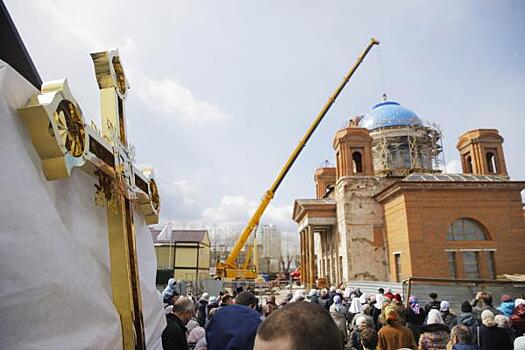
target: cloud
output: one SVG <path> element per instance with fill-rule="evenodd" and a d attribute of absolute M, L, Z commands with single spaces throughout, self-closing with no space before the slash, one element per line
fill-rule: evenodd
<path fill-rule="evenodd" d="M 170 78 L 165 78 L 160 80 L 145 78 L 138 93 L 142 100 L 148 104 L 153 109 L 163 113 L 169 114 L 174 113 L 179 116 L 183 122 L 198 123 L 220 123 L 227 119 L 227 115 L 216 106 L 208 102 L 197 99 L 194 95 L 192 91 L 184 86 L 179 82 Z"/>
<path fill-rule="evenodd" d="M 462 173 L 462 171 L 460 163 L 458 159 L 453 159 L 449 161 L 446 166 L 446 173 L 456 174 L 458 173 Z"/>
<path fill-rule="evenodd" d="M 249 200 L 242 196 L 224 195 L 217 206 L 207 208 L 202 211 L 201 218 L 205 222 L 215 223 L 219 225 L 225 225 L 230 226 L 241 225 L 245 225 L 257 208 L 258 202 Z M 277 206 L 270 204 L 267 208 L 262 218 L 261 223 L 274 224 L 281 230 L 295 230 L 295 225 L 291 219 L 292 211 L 292 206 L 288 205 L 281 206 Z"/>

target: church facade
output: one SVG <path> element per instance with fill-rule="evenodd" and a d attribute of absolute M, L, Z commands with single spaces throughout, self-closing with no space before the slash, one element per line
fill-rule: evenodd
<path fill-rule="evenodd" d="M 395 102 L 386 101 L 377 105 L 365 116 L 351 119 L 347 126 L 336 133 L 333 144 L 336 155 L 336 166 L 323 166 L 315 171 L 316 198 L 295 200 L 293 218 L 298 224 L 301 246 L 301 269 L 303 280 L 310 286 L 320 277 L 332 285 L 351 280 L 370 280 L 400 282 L 409 277 L 420 277 L 466 279 L 495 279 L 498 275 L 525 273 L 525 222 L 521 193 L 525 186 L 525 182 L 511 180 L 507 173 L 502 144 L 503 140 L 497 129 L 481 129 L 469 131 L 460 136 L 457 146 L 462 165 L 462 174 L 445 174 L 439 169 L 442 152 L 441 133 L 435 126 L 423 123 L 415 113 Z"/>

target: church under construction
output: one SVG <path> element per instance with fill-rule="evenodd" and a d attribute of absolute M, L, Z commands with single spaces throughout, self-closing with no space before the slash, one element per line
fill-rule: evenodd
<path fill-rule="evenodd" d="M 441 171 L 444 167 L 442 137 L 439 127 L 423 122 L 415 113 L 396 102 L 386 101 L 376 105 L 366 116 L 352 118 L 346 127 L 336 132 L 333 145 L 336 156 L 336 167 L 324 165 L 315 171 L 316 199 L 295 199 L 293 218 L 298 223 L 301 245 L 301 261 L 303 280 L 311 286 L 317 278 L 325 278 L 331 285 L 352 280 L 400 281 L 412 276 L 423 277 L 467 279 L 492 279 L 501 274 L 525 273 L 525 268 L 520 262 L 525 246 L 525 241 L 512 238 L 525 235 L 525 224 L 520 191 L 525 188 L 525 182 L 509 180 L 502 146 L 503 140 L 497 129 L 479 129 L 469 131 L 460 136 L 457 146 L 463 169 L 462 174 L 446 174 Z"/>

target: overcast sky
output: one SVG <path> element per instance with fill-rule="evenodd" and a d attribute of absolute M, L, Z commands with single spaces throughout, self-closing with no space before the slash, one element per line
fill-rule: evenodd
<path fill-rule="evenodd" d="M 89 118 L 100 122 L 98 90 L 89 53 L 117 47 L 131 86 L 126 103 L 129 140 L 136 146 L 136 163 L 154 167 L 159 181 L 162 203 L 162 218 L 174 220 L 179 226 L 236 225 L 244 223 L 319 110 L 373 35 L 381 41 L 380 49 L 374 48 L 322 123 L 282 184 L 261 222 L 277 224 L 284 232 L 296 231 L 291 214 L 294 199 L 314 197 L 313 172 L 324 159 L 334 160 L 332 144 L 334 134 L 350 117 L 367 113 L 385 91 L 390 98 L 413 110 L 424 120 L 437 123 L 445 134 L 445 158 L 450 172 L 459 171 L 456 143 L 460 133 L 477 128 L 498 128 L 505 139 L 504 148 L 509 173 L 513 179 L 525 179 L 525 39 L 525 1 L 242 1 L 98 1 L 4 0 L 44 81 L 67 77 L 73 92 Z"/>

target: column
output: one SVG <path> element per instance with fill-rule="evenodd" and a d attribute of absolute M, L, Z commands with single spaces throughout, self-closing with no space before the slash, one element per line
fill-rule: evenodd
<path fill-rule="evenodd" d="M 301 282 L 303 282 L 305 277 L 305 248 L 304 250 L 305 245 L 304 230 L 302 230 L 299 232 L 300 238 L 300 256 L 301 276 Z"/>
<path fill-rule="evenodd" d="M 308 244 L 309 256 L 309 287 L 311 288 L 314 286 L 315 282 L 315 260 L 314 239 L 314 231 L 312 226 L 308 226 L 308 228 L 307 232 L 309 245 Z"/>

